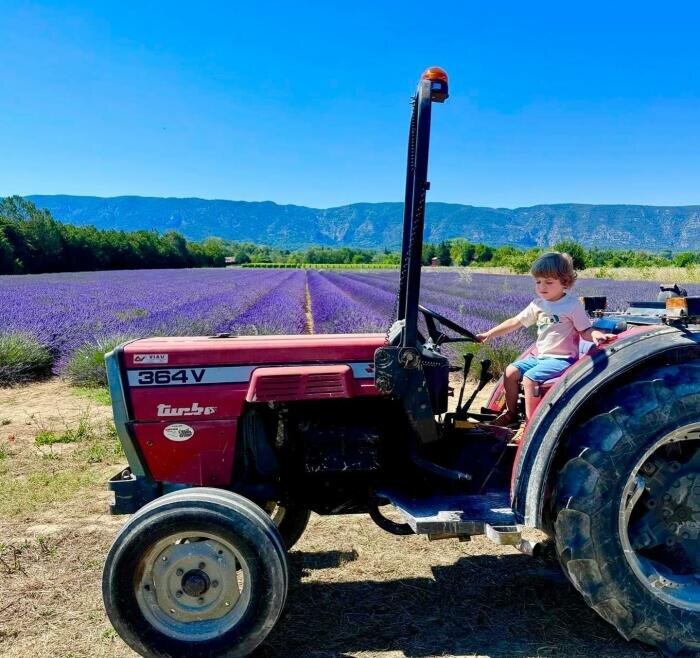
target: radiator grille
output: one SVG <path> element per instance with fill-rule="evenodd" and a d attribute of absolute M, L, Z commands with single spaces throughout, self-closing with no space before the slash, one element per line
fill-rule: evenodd
<path fill-rule="evenodd" d="M 318 399 L 340 397 L 345 397 L 349 394 L 346 384 L 346 379 L 342 373 L 317 373 L 305 375 L 282 375 L 260 377 L 256 384 L 255 396 L 258 401 L 305 399 Z"/>

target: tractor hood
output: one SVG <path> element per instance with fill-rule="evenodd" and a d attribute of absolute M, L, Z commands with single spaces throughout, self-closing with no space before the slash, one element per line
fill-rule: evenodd
<path fill-rule="evenodd" d="M 386 342 L 383 334 L 346 334 L 316 335 L 280 335 L 196 337 L 159 337 L 136 340 L 125 345 L 123 350 L 125 366 L 129 368 L 150 368 L 188 366 L 288 364 L 363 362 L 373 362 L 375 350 Z"/>

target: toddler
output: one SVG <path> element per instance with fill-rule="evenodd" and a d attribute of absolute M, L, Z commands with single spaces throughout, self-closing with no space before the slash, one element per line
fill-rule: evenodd
<path fill-rule="evenodd" d="M 529 420 L 536 406 L 535 388 L 541 383 L 558 376 L 578 359 L 579 338 L 599 344 L 615 337 L 592 328 L 590 319 L 580 302 L 567 292 L 573 285 L 576 277 L 572 259 L 567 253 L 551 252 L 542 255 L 533 264 L 530 271 L 535 283 L 535 290 L 538 297 L 517 315 L 504 321 L 488 331 L 476 336 L 482 342 L 487 342 L 493 337 L 507 334 L 523 327 L 537 326 L 536 354 L 514 362 L 507 367 L 504 377 L 505 395 L 505 409 L 494 421 L 495 425 L 506 426 L 517 420 L 517 406 L 519 383 L 523 379 L 526 416 Z"/>

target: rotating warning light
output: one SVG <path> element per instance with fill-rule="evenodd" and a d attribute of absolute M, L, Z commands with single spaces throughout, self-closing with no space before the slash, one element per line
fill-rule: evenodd
<path fill-rule="evenodd" d="M 437 102 L 444 102 L 448 96 L 448 77 L 446 71 L 439 67 L 430 67 L 424 71 L 421 77 L 421 80 L 428 80 L 431 84 L 431 100 Z"/>
<path fill-rule="evenodd" d="M 431 67 L 426 69 L 422 75 L 422 79 L 427 79 L 433 81 L 441 81 L 447 84 L 448 82 L 448 77 L 446 71 L 440 67 Z"/>

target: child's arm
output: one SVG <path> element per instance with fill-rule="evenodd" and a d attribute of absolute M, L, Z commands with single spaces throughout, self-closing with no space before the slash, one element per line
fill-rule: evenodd
<path fill-rule="evenodd" d="M 595 329 L 589 328 L 588 329 L 582 330 L 578 332 L 581 338 L 587 341 L 592 342 L 597 345 L 599 344 L 616 338 L 616 334 L 611 334 L 605 333 Z"/>
<path fill-rule="evenodd" d="M 523 327 L 519 319 L 513 317 L 506 320 L 484 333 L 477 334 L 477 338 L 482 342 L 486 343 L 493 337 L 507 334 Z"/>

